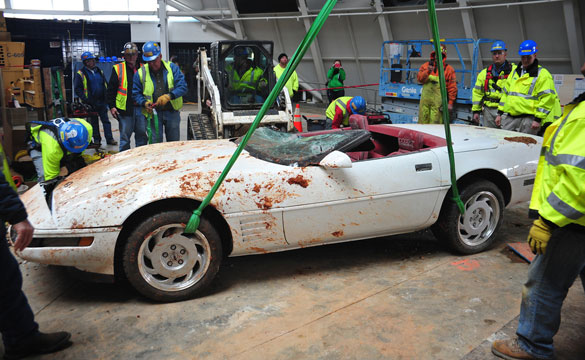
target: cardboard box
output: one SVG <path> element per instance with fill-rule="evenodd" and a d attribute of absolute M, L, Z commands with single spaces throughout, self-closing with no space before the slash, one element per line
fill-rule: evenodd
<path fill-rule="evenodd" d="M 7 121 L 3 121 L 3 128 L 4 132 L 3 139 L 3 148 L 7 158 L 11 161 L 14 161 L 14 156 L 18 151 L 22 150 L 26 150 L 26 131 L 24 126 L 18 126 L 14 127 L 10 125 Z"/>
<path fill-rule="evenodd" d="M 2 31 L 6 32 L 7 30 L 6 22 L 4 16 L 3 17 L 3 12 L 0 12 L 0 31 Z"/>
<path fill-rule="evenodd" d="M 25 125 L 28 119 L 27 109 L 25 108 L 5 108 L 4 111 L 5 109 L 6 119 L 11 126 L 14 127 Z"/>
<path fill-rule="evenodd" d="M 585 90 L 583 75 L 565 74 L 554 74 L 553 77 L 556 89 L 561 105 L 565 105 L 569 103 L 577 96 Z"/>
<path fill-rule="evenodd" d="M 18 82 L 18 80 L 25 77 L 22 69 L 14 68 L 16 69 L 5 68 L 1 68 L 2 74 L 3 84 L 4 88 L 6 88 L 10 87 L 13 83 L 15 86 Z"/>
<path fill-rule="evenodd" d="M 11 40 L 11 33 L 6 31 L 0 31 L 0 41 L 5 41 L 10 42 Z"/>
<path fill-rule="evenodd" d="M 36 108 L 40 108 L 44 107 L 44 93 L 42 92 L 38 92 L 30 90 L 25 90 L 24 93 L 24 97 L 25 103 L 31 106 Z"/>
<path fill-rule="evenodd" d="M 22 71 L 24 64 L 24 60 L 25 42 L 0 42 L 0 67 L 11 67 L 15 68 L 18 67 Z"/>

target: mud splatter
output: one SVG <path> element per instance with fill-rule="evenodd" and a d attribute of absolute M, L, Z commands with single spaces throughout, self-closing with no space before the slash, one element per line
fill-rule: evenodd
<path fill-rule="evenodd" d="M 342 237 L 344 234 L 345 233 L 341 230 L 334 232 L 331 234 L 336 237 Z"/>
<path fill-rule="evenodd" d="M 256 184 L 253 189 L 254 192 L 259 193 L 259 192 L 261 188 L 262 187 L 258 184 Z"/>
<path fill-rule="evenodd" d="M 306 179 L 301 175 L 297 175 L 297 176 L 293 178 L 289 178 L 287 181 L 290 185 L 295 184 L 299 185 L 304 188 L 308 187 L 310 181 Z"/>
<path fill-rule="evenodd" d="M 518 136 L 516 137 L 505 137 L 504 140 L 511 142 L 518 142 L 523 143 L 527 145 L 532 144 L 537 144 L 537 141 L 534 139 L 530 137 L 522 136 Z"/>

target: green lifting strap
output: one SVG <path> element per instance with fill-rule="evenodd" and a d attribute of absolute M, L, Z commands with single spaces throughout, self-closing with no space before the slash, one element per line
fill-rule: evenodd
<path fill-rule="evenodd" d="M 208 194 L 197 209 L 193 213 L 185 229 L 185 233 L 190 234 L 195 233 L 200 223 L 200 217 L 203 211 L 208 205 L 223 181 L 246 145 L 249 139 L 259 124 L 266 112 L 272 105 L 288 80 L 291 76 L 304 55 L 319 32 L 328 16 L 338 0 L 327 0 L 305 37 L 293 55 L 287 66 L 258 113 L 250 128 L 238 146 L 228 163 Z"/>
<path fill-rule="evenodd" d="M 446 85 L 444 73 L 442 54 L 435 4 L 435 0 L 428 0 L 427 2 L 429 17 L 429 21 L 431 26 L 433 37 L 433 42 L 437 56 L 440 87 L 442 99 L 442 110 L 443 121 L 445 128 L 447 146 L 450 164 L 450 169 L 451 181 L 453 192 L 453 200 L 457 205 L 461 214 L 465 213 L 465 207 L 460 197 L 457 185 L 457 181 L 455 167 L 455 163 L 450 130 L 450 124 L 448 108 Z"/>

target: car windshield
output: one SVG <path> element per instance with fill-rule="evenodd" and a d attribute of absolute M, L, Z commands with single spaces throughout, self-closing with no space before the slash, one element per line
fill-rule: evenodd
<path fill-rule="evenodd" d="M 335 150 L 347 152 L 370 140 L 370 133 L 365 130 L 354 130 L 336 131 L 310 136 L 302 136 L 273 130 L 267 127 L 259 127 L 250 138 L 245 148 L 251 155 L 263 160 L 284 165 L 299 166 L 305 166 L 313 164 L 317 164 L 327 155 Z M 235 143 L 241 142 L 242 138 L 238 138 Z"/>

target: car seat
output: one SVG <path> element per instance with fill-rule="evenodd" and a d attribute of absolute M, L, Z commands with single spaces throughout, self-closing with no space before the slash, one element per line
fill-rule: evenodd
<path fill-rule="evenodd" d="M 394 155 L 407 153 L 419 150 L 423 148 L 424 144 L 424 135 L 421 133 L 407 129 L 403 129 L 399 131 L 397 138 L 398 142 L 399 150 L 390 154 L 390 155 Z"/>

